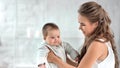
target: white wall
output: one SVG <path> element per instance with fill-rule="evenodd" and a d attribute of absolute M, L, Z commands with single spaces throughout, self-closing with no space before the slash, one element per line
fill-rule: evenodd
<path fill-rule="evenodd" d="M 34 64 L 36 63 L 35 57 L 36 59 L 36 52 L 37 48 L 41 45 L 39 45 L 42 40 L 42 36 L 41 29 L 44 24 L 48 22 L 55 22 L 59 27 L 61 31 L 61 35 L 63 40 L 68 42 L 76 49 L 78 49 L 83 42 L 83 40 L 84 38 L 82 33 L 79 29 L 78 31 L 79 26 L 77 18 L 78 14 L 77 11 L 80 5 L 85 2 L 91 0 L 0 0 L 0 68 L 24 68 L 34 68 Z M 118 52 L 120 52 L 120 48 L 119 44 L 120 40 L 120 33 L 119 29 L 120 29 L 119 25 L 120 19 L 120 11 L 119 9 L 120 5 L 120 1 L 118 0 L 103 0 L 105 1 L 97 0 L 93 0 L 95 1 L 102 5 L 108 13 L 110 15 L 112 22 L 111 29 L 112 27 L 114 34 L 115 32 L 115 38 L 118 50 Z"/>

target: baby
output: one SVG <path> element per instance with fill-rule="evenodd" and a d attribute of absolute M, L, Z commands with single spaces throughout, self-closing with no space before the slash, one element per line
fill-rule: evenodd
<path fill-rule="evenodd" d="M 44 38 L 44 42 L 41 43 L 42 47 L 39 48 L 39 54 L 38 67 L 41 68 L 58 68 L 58 66 L 57 65 L 53 63 L 49 63 L 47 60 L 47 55 L 49 52 L 49 47 L 55 54 L 56 55 L 61 58 L 62 61 L 67 62 L 66 59 L 67 54 L 74 60 L 76 60 L 78 55 L 80 54 L 76 51 L 76 50 L 71 47 L 69 43 L 61 41 L 59 28 L 58 27 L 56 24 L 52 23 L 48 23 L 44 25 L 42 29 L 43 36 Z"/>

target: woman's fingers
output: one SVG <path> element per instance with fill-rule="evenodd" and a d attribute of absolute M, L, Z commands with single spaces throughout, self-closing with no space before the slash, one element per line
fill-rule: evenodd
<path fill-rule="evenodd" d="M 52 52 L 54 51 L 50 51 L 48 54 L 47 60 L 49 61 L 47 62 L 53 62 L 53 60 L 55 56 L 56 55 Z"/>
<path fill-rule="evenodd" d="M 51 50 L 53 49 L 50 49 L 47 45 L 47 49 L 48 48 L 50 52 L 48 54 L 47 58 L 48 62 L 54 62 L 56 58 L 60 59 L 60 57 L 56 56 L 56 54 Z"/>

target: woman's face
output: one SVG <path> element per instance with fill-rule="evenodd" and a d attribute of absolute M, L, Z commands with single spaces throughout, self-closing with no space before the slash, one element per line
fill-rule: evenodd
<path fill-rule="evenodd" d="M 96 28 L 98 26 L 98 22 L 92 23 L 84 16 L 79 15 L 78 18 L 78 20 L 80 24 L 79 29 L 81 29 L 84 35 L 86 36 L 90 36 Z"/>

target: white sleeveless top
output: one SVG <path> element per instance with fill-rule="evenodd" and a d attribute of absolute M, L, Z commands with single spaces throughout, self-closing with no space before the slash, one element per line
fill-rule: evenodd
<path fill-rule="evenodd" d="M 100 62 L 101 61 L 96 61 L 96 62 L 93 66 L 92 68 L 115 68 L 115 59 L 114 54 L 112 49 L 111 44 L 110 42 L 106 42 L 106 43 L 108 50 L 108 55 L 104 60 Z"/>

